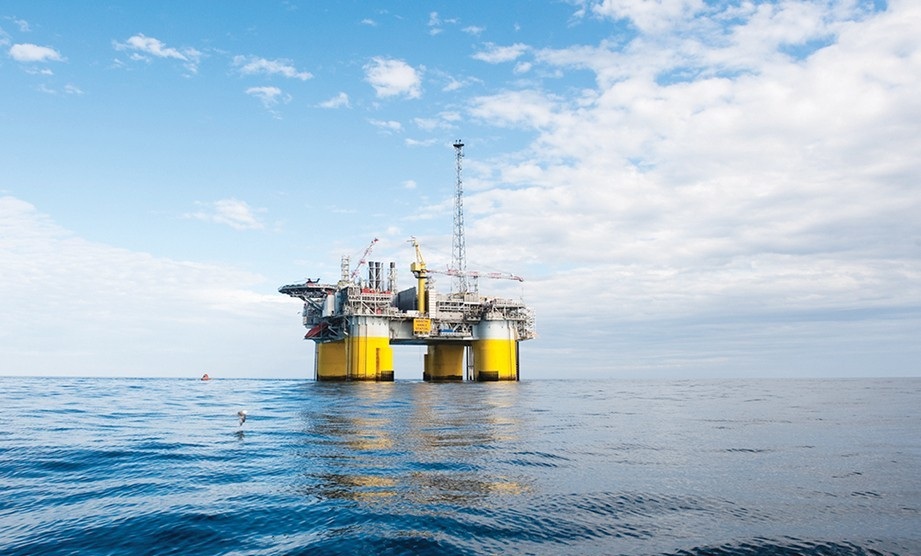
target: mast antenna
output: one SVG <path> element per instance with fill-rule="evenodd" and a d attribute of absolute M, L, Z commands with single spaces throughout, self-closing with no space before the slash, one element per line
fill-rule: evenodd
<path fill-rule="evenodd" d="M 456 179 L 454 203 L 454 215 L 452 245 L 452 268 L 459 272 L 455 277 L 455 285 L 459 293 L 467 293 L 465 236 L 464 231 L 463 199 L 462 164 L 464 155 L 463 151 L 464 143 L 459 139 L 454 142 L 456 165 Z"/>

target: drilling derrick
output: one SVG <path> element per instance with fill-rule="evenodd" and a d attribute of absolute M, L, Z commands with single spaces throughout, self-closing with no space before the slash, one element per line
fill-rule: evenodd
<path fill-rule="evenodd" d="M 451 267 L 443 271 L 428 267 L 416 237 L 411 238 L 414 258 L 409 268 L 416 281 L 415 287 L 396 292 L 396 264 L 391 262 L 387 280 L 384 284 L 382 263 L 366 260 L 378 240 L 374 239 L 364 252 L 357 266 L 352 271 L 347 255 L 342 258 L 339 282 L 329 284 L 314 280 L 282 286 L 278 291 L 303 300 L 303 324 L 308 330 L 304 338 L 315 342 L 315 379 L 320 380 L 357 380 L 390 381 L 394 377 L 392 345 L 424 345 L 428 347 L 424 358 L 423 379 L 431 381 L 506 381 L 519 379 L 518 343 L 535 337 L 534 314 L 522 301 L 478 295 L 477 280 L 481 277 L 522 281 L 520 276 L 498 272 L 483 273 L 467 270 L 464 235 L 462 165 L 464 144 L 459 140 L 454 143 L 456 177 Z M 452 294 L 439 294 L 433 287 L 430 274 L 445 274 L 453 278 Z M 368 280 L 358 280 L 359 269 L 367 265 Z"/>

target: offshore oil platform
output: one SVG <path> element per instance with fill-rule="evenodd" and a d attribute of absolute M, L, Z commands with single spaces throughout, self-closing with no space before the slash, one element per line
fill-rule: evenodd
<path fill-rule="evenodd" d="M 454 198 L 454 224 L 452 238 L 452 267 L 445 270 L 427 269 L 420 245 L 415 238 L 410 239 L 416 257 L 409 267 L 416 281 L 415 287 L 398 291 L 396 263 L 390 261 L 385 281 L 383 263 L 366 260 L 378 239 L 372 240 L 353 271 L 348 256 L 342 256 L 340 279 L 335 283 L 322 283 L 318 280 L 282 286 L 278 292 L 304 300 L 303 323 L 308 330 L 304 338 L 315 342 L 315 379 L 319 381 L 390 381 L 394 380 L 393 345 L 425 345 L 423 379 L 429 381 L 512 381 L 519 380 L 519 342 L 535 337 L 534 313 L 521 301 L 480 295 L 477 284 L 480 277 L 524 281 L 519 276 L 499 272 L 483 273 L 467 270 L 464 232 L 462 167 L 464 144 L 459 140 L 454 143 L 457 175 Z M 452 276 L 452 292 L 437 293 L 430 278 L 431 273 Z M 367 265 L 367 279 L 359 279 L 359 270 Z"/>

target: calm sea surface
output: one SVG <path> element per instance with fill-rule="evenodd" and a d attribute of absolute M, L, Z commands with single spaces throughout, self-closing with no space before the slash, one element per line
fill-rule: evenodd
<path fill-rule="evenodd" d="M 0 378 L 0 554 L 182 554 L 482 554 L 793 555 L 921 554 L 921 380 L 535 381 L 505 384 L 432 384 L 405 381 L 377 384 L 327 384 L 308 381 L 246 380 Z M 238 425 L 239 409 L 249 410 L 248 421 Z"/>

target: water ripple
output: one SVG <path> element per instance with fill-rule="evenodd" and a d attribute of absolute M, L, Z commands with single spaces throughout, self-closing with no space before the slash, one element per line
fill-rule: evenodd
<path fill-rule="evenodd" d="M 0 379 L 0 493 L 0 555 L 94 555 L 471 554 L 808 555 L 920 554 L 918 472 L 921 462 L 916 430 L 921 430 L 921 381 L 823 381 L 791 386 L 784 381 L 566 382 L 499 384 L 321 384 L 299 381 L 222 380 Z M 241 427 L 235 415 L 243 407 L 251 416 Z"/>

